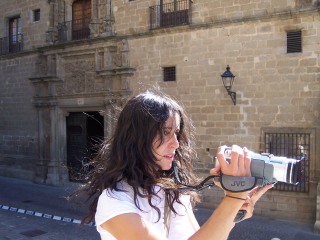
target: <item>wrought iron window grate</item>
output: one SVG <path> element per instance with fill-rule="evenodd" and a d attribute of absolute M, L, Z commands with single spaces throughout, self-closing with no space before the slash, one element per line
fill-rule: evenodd
<path fill-rule="evenodd" d="M 33 10 L 33 21 L 36 22 L 40 21 L 40 9 L 37 9 Z"/>
<path fill-rule="evenodd" d="M 163 70 L 163 80 L 166 81 L 176 81 L 176 67 L 164 67 Z"/>
<path fill-rule="evenodd" d="M 264 138 L 265 147 L 265 151 L 272 154 L 276 156 L 282 156 L 290 158 L 299 159 L 303 159 L 301 165 L 299 183 L 295 185 L 279 182 L 275 185 L 274 189 L 283 191 L 304 192 L 309 192 L 309 171 L 310 141 L 310 133 L 275 133 L 265 132 Z"/>
<path fill-rule="evenodd" d="M 160 0 L 160 3 L 161 4 L 149 7 L 150 21 L 150 30 L 160 28 L 171 27 L 191 24 L 192 0 L 173 0 L 169 3 L 164 3 Z"/>
<path fill-rule="evenodd" d="M 12 35 L 7 37 L 1 38 L 0 39 L 0 55 L 11 53 L 15 53 L 23 51 L 24 40 L 23 39 L 23 34 L 19 34 L 15 35 Z"/>
<path fill-rule="evenodd" d="M 293 53 L 302 52 L 302 36 L 301 31 L 289 31 L 291 32 L 287 32 L 287 53 Z"/>

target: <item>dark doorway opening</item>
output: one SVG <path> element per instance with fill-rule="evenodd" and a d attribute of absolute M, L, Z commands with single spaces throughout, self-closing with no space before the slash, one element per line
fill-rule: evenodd
<path fill-rule="evenodd" d="M 75 182 L 84 182 L 87 172 L 91 169 L 90 160 L 96 155 L 98 146 L 103 139 L 104 133 L 103 115 L 102 117 L 98 112 L 73 112 L 66 118 L 67 144 L 67 164 L 69 175 L 69 180 Z"/>

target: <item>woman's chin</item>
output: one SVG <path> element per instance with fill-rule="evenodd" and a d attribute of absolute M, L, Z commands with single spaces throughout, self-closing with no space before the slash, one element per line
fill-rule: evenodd
<path fill-rule="evenodd" d="M 171 169 L 172 165 L 172 162 L 171 162 L 167 164 L 164 165 L 166 166 L 162 166 L 162 170 L 166 171 Z"/>

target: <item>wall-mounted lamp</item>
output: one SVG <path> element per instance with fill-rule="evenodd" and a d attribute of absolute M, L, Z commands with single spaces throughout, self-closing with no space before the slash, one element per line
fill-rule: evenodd
<path fill-rule="evenodd" d="M 227 90 L 228 94 L 231 98 L 235 106 L 236 104 L 236 92 L 231 91 L 234 81 L 235 76 L 234 76 L 230 70 L 229 64 L 228 66 L 227 64 L 226 71 L 221 75 L 222 81 L 223 83 L 226 90 Z"/>

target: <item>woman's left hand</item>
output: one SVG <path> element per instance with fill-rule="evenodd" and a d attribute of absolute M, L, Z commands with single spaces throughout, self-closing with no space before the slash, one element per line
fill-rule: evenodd
<path fill-rule="evenodd" d="M 254 207 L 256 203 L 263 195 L 265 193 L 274 186 L 270 184 L 263 187 L 257 187 L 250 191 L 246 201 L 240 209 L 240 210 L 244 210 L 247 212 L 244 219 L 247 219 L 252 217 L 254 209 Z"/>

